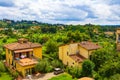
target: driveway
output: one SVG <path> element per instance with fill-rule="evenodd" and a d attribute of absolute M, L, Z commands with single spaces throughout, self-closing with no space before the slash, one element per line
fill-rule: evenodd
<path fill-rule="evenodd" d="M 52 73 L 48 73 L 43 76 L 42 76 L 38 79 L 36 80 L 47 80 L 55 76 L 56 76 L 58 75 L 54 75 L 53 72 Z"/>
<path fill-rule="evenodd" d="M 58 76 L 53 74 L 55 73 L 51 72 L 51 73 L 41 74 L 39 78 L 35 79 L 21 79 L 24 80 L 47 80 L 55 76 Z"/>

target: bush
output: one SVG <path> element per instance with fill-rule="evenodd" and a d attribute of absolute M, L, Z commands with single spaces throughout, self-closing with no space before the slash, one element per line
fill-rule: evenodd
<path fill-rule="evenodd" d="M 0 62 L 0 72 L 5 72 L 6 70 L 5 66 L 4 66 L 3 62 Z"/>
<path fill-rule="evenodd" d="M 66 72 L 67 72 L 71 75 L 72 75 L 73 78 L 77 77 L 76 78 L 82 77 L 81 76 L 81 68 L 76 66 L 74 67 L 68 67 L 66 68 Z"/>
<path fill-rule="evenodd" d="M 59 68 L 63 68 L 63 65 L 61 61 L 57 60 L 53 60 L 51 63 L 54 68 L 61 67 Z"/>
<path fill-rule="evenodd" d="M 54 69 L 53 68 L 47 59 L 45 59 L 41 60 L 35 67 L 35 70 L 38 72 L 42 72 L 45 73 L 50 72 Z"/>
<path fill-rule="evenodd" d="M 86 76 L 84 77 L 88 76 L 86 77 L 92 77 L 93 71 L 95 66 L 93 62 L 89 60 L 85 60 L 82 65 L 82 76 Z"/>

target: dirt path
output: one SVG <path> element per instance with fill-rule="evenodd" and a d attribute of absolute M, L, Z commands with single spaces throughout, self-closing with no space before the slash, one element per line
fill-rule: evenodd
<path fill-rule="evenodd" d="M 36 80 L 47 80 L 55 76 L 57 76 L 52 73 L 48 73 L 46 74 L 42 77 L 41 77 L 38 79 Z"/>

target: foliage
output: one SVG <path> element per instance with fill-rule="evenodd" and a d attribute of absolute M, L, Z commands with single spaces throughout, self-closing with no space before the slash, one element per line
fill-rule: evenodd
<path fill-rule="evenodd" d="M 0 72 L 5 72 L 6 70 L 4 65 L 3 62 L 0 61 Z"/>
<path fill-rule="evenodd" d="M 46 45 L 46 53 L 48 54 L 53 53 L 58 51 L 57 43 L 52 40 L 50 40 L 46 43 L 45 47 Z"/>
<path fill-rule="evenodd" d="M 82 65 L 82 76 L 87 77 L 85 76 L 92 77 L 94 75 L 92 74 L 95 66 L 93 62 L 89 60 L 85 60 Z"/>
<path fill-rule="evenodd" d="M 1 72 L 0 80 L 13 80 L 13 77 L 7 72 L 3 72 L 2 74 Z"/>
<path fill-rule="evenodd" d="M 38 72 L 42 72 L 45 73 L 50 72 L 54 69 L 53 68 L 50 64 L 47 59 L 43 59 L 35 66 L 35 70 Z"/>
<path fill-rule="evenodd" d="M 91 56 L 91 62 L 92 60 L 95 64 L 95 70 L 99 70 L 98 69 L 104 62 L 112 57 L 112 53 L 104 49 L 100 49 L 98 50 L 93 52 Z"/>
<path fill-rule="evenodd" d="M 63 68 L 63 65 L 61 61 L 56 59 L 54 59 L 51 63 L 54 68 Z"/>
<path fill-rule="evenodd" d="M 67 72 L 71 75 L 72 75 L 73 78 L 77 77 L 76 78 L 82 77 L 81 76 L 81 71 L 82 71 L 80 67 L 74 66 L 76 67 L 68 67 L 66 68 L 66 72 Z"/>
<path fill-rule="evenodd" d="M 58 76 L 54 77 L 48 80 L 78 80 L 76 79 L 72 79 L 72 78 L 69 74 L 63 73 L 65 74 L 62 74 Z"/>

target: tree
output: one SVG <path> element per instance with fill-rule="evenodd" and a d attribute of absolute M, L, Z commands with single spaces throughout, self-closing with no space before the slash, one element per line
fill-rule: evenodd
<path fill-rule="evenodd" d="M 76 78 L 82 77 L 81 76 L 81 68 L 77 66 L 73 66 L 75 67 L 68 67 L 66 68 L 66 72 L 67 72 L 71 75 L 72 75 L 73 78 L 77 77 Z"/>
<path fill-rule="evenodd" d="M 95 66 L 95 70 L 98 71 L 98 70 L 103 63 L 104 65 L 104 62 L 112 58 L 112 53 L 105 49 L 100 49 L 95 51 L 94 51 L 90 57 L 91 61 L 94 62 Z"/>
<path fill-rule="evenodd" d="M 51 63 L 54 68 L 61 67 L 59 68 L 63 68 L 63 65 L 61 61 L 60 63 L 60 61 L 56 59 L 57 60 L 53 60 Z"/>
<path fill-rule="evenodd" d="M 4 65 L 3 62 L 0 61 L 0 75 L 1 73 L 1 72 L 5 72 L 5 70 L 6 70 Z"/>
<path fill-rule="evenodd" d="M 52 40 L 50 40 L 46 43 L 45 47 L 46 45 L 46 51 L 44 51 L 48 54 L 53 53 L 58 51 L 58 48 L 57 43 Z"/>
<path fill-rule="evenodd" d="M 47 59 L 43 59 L 35 66 L 35 70 L 38 72 L 43 72 L 44 73 L 49 72 L 53 70 L 53 68 Z"/>
<path fill-rule="evenodd" d="M 82 76 L 85 76 L 92 77 L 92 74 L 95 66 L 93 62 L 89 60 L 85 60 L 82 65 Z"/>

